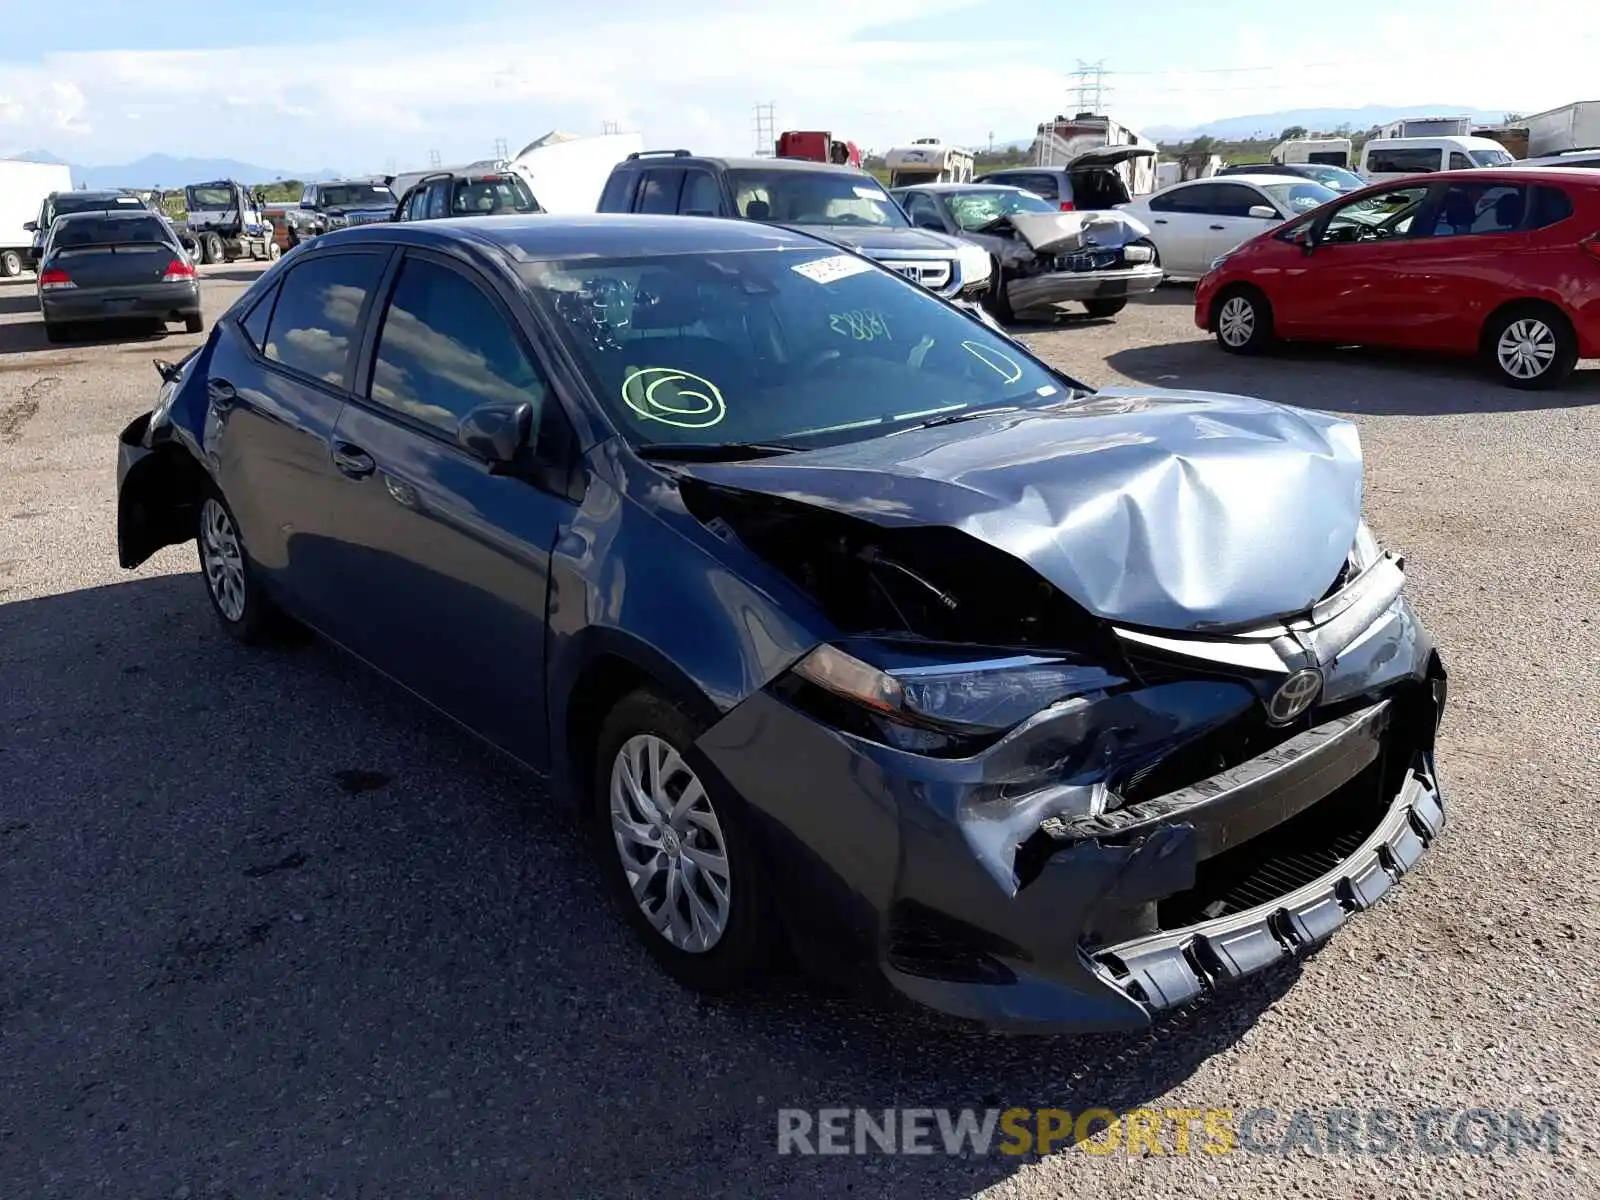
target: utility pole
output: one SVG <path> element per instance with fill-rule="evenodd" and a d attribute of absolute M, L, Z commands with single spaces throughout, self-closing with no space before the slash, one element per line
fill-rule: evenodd
<path fill-rule="evenodd" d="M 753 128 L 755 143 L 754 153 L 756 157 L 771 157 L 775 155 L 776 138 L 775 102 L 767 102 L 755 104 Z"/>
<path fill-rule="evenodd" d="M 992 157 L 994 150 L 994 132 L 991 130 L 988 135 L 988 142 L 987 153 Z"/>

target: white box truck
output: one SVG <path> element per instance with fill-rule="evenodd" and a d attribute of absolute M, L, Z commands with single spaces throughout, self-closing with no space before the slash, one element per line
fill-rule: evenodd
<path fill-rule="evenodd" d="M 0 277 L 13 277 L 23 272 L 25 258 L 32 245 L 33 233 L 24 227 L 39 218 L 45 198 L 52 192 L 72 190 L 70 168 L 64 164 L 46 163 L 0 158 Z"/>
<path fill-rule="evenodd" d="M 1600 147 L 1600 100 L 1573 103 L 1526 117 L 1519 124 L 1528 130 L 1527 158 L 1559 153 L 1569 150 Z"/>

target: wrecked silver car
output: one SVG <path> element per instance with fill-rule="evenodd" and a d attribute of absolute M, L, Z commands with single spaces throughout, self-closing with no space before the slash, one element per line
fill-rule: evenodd
<path fill-rule="evenodd" d="M 643 216 L 505 217 L 493 221 L 378 224 L 328 233 L 268 269 L 120 437 L 119 561 L 133 569 L 162 546 L 197 538 L 201 584 L 223 630 L 243 642 L 264 638 L 287 611 L 552 780 L 592 832 L 599 874 L 655 961 L 689 987 L 723 991 L 753 978 L 785 944 L 815 969 L 1014 1031 L 1124 1029 L 1318 944 L 1393 887 L 1445 824 L 1433 748 L 1447 685 L 1434 645 L 1403 594 L 1404 569 L 1363 524 L 1361 448 L 1350 421 L 1242 397 L 1155 389 L 1091 392 L 990 327 L 881 266 L 800 231 L 748 221 Z"/>
<path fill-rule="evenodd" d="M 1060 304 L 1080 302 L 1091 316 L 1108 317 L 1120 311 L 1130 298 L 1151 292 L 1163 281 L 1146 225 L 1118 211 L 1064 211 L 1023 189 L 994 184 L 928 184 L 892 192 L 914 224 L 967 239 L 989 251 L 992 261 L 990 290 L 984 295 L 989 308 L 1000 321 L 1055 310 Z"/>

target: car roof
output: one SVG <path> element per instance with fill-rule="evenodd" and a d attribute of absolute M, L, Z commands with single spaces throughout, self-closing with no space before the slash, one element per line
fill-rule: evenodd
<path fill-rule="evenodd" d="M 974 181 L 968 182 L 945 182 L 905 185 L 891 191 L 919 190 L 940 193 L 952 193 L 970 190 L 982 190 L 987 191 L 1000 190 L 1022 192 L 1026 189 L 1002 184 Z"/>
<path fill-rule="evenodd" d="M 67 197 L 92 200 L 120 198 L 135 196 L 132 192 L 120 189 L 69 189 L 51 193 L 52 199 Z"/>
<path fill-rule="evenodd" d="M 450 243 L 496 249 L 516 259 L 533 260 L 581 256 L 622 258 L 677 254 L 697 254 L 766 249 L 838 249 L 831 243 L 790 228 L 758 222 L 674 215 L 614 214 L 509 214 L 505 215 L 454 217 L 425 221 L 364 225 L 319 236 L 315 246 L 365 242 Z"/>
<path fill-rule="evenodd" d="M 999 168 L 982 172 L 982 176 L 986 178 L 1001 175 L 1024 173 L 1034 174 L 1055 172 L 1070 173 L 1070 168 L 1064 165 L 1042 166 L 1031 166 L 1024 165 Z"/>
<path fill-rule="evenodd" d="M 705 164 L 726 169 L 744 169 L 790 171 L 818 171 L 857 175 L 869 174 L 855 166 L 820 162 L 813 160 L 776 157 L 732 157 L 697 155 L 680 155 L 670 151 L 652 152 L 648 151 L 637 157 L 630 157 L 617 165 L 632 167 L 684 165 L 693 163 Z"/>
<path fill-rule="evenodd" d="M 141 207 L 136 209 L 118 209 L 96 210 L 59 214 L 57 219 L 61 221 L 86 221 L 90 219 L 119 221 L 140 220 L 162 216 L 159 212 Z"/>
<path fill-rule="evenodd" d="M 1212 176 L 1191 180 L 1179 181 L 1168 186 L 1167 190 L 1194 186 L 1221 180 L 1231 184 L 1241 183 L 1260 185 L 1275 185 L 1284 183 L 1286 176 L 1272 173 L 1250 174 L 1246 172 L 1224 176 Z M 1315 183 L 1317 181 L 1306 178 L 1304 182 Z"/>

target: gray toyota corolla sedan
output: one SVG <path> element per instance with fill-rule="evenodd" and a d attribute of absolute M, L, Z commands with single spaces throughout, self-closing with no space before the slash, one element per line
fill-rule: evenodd
<path fill-rule="evenodd" d="M 680 982 L 713 991 L 748 981 L 786 944 L 817 968 L 889 988 L 935 1009 L 1015 1030 L 1124 1029 L 1320 943 L 1391 889 L 1444 828 L 1433 746 L 1447 688 L 1438 655 L 1404 595 L 1403 564 L 1362 523 L 1362 462 L 1355 427 L 1339 418 L 1224 394 L 1083 387 L 977 319 L 869 260 L 789 228 L 687 217 L 535 216 L 374 226 L 328 234 L 269 268 L 186 361 L 163 367 L 158 402 L 121 435 L 118 532 L 122 566 L 135 568 L 160 546 L 196 539 L 204 589 L 224 631 L 254 641 L 287 616 L 314 628 L 550 779 L 593 835 L 600 870 L 645 947 Z"/>

